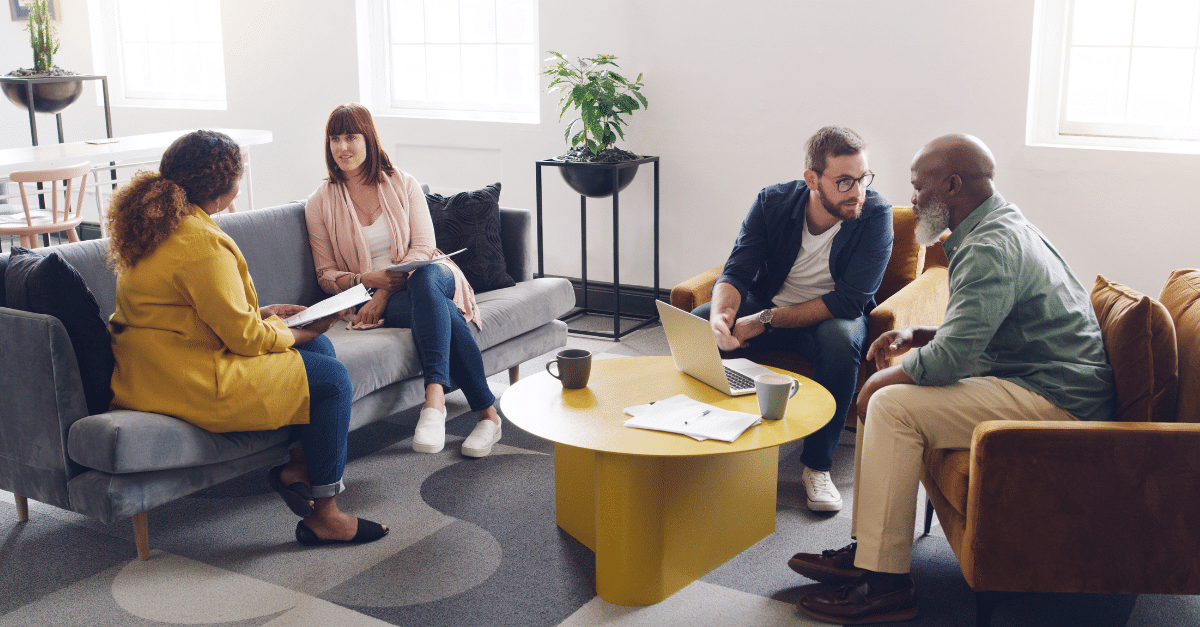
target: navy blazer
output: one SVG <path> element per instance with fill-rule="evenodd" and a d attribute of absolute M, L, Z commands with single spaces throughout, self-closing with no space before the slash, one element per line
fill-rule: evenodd
<path fill-rule="evenodd" d="M 798 255 L 805 230 L 805 207 L 811 192 L 802 180 L 769 186 L 761 190 L 744 221 L 732 251 L 717 282 L 727 282 L 737 289 L 743 300 L 748 289 L 760 301 L 770 302 L 782 287 Z M 821 297 L 834 318 L 854 319 L 870 312 L 875 306 L 874 295 L 881 283 L 891 252 L 893 241 L 892 205 L 872 189 L 868 189 L 861 215 L 854 221 L 844 222 L 833 240 L 830 256 L 830 271 L 835 283 L 835 289 Z"/>

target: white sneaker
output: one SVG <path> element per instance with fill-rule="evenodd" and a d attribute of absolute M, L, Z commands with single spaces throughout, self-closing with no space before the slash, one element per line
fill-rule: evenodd
<path fill-rule="evenodd" d="M 477 458 L 489 455 L 493 446 L 501 439 L 501 426 L 491 420 L 485 419 L 478 422 L 469 436 L 463 441 L 461 451 L 464 456 Z"/>
<path fill-rule="evenodd" d="M 445 440 L 445 431 L 446 411 L 432 408 L 423 408 L 420 413 L 413 438 L 413 448 L 415 452 L 432 454 L 440 451 L 444 448 Z"/>
<path fill-rule="evenodd" d="M 802 470 L 801 480 L 805 489 L 808 508 L 813 511 L 839 511 L 842 507 L 842 500 L 840 494 L 834 485 L 828 471 L 814 471 L 806 467 Z"/>

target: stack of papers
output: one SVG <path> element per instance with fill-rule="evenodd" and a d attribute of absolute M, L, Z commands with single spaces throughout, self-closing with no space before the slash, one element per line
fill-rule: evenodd
<path fill-rule="evenodd" d="M 436 262 L 458 254 L 465 251 L 466 247 L 457 251 L 451 253 L 439 255 L 427 260 L 416 260 L 405 262 L 398 264 L 391 265 L 383 269 L 385 271 L 411 271 L 416 269 Z"/>
<path fill-rule="evenodd" d="M 360 284 L 309 307 L 301 312 L 283 320 L 288 327 L 299 327 L 316 320 L 341 311 L 368 301 L 372 297 L 364 285 Z"/>
<path fill-rule="evenodd" d="M 685 435 L 699 441 L 710 439 L 733 442 L 749 428 L 761 423 L 761 416 L 722 409 L 693 399 L 681 394 L 650 404 L 626 408 L 624 413 L 634 416 L 625 422 L 624 426 L 636 428 L 655 430 Z"/>

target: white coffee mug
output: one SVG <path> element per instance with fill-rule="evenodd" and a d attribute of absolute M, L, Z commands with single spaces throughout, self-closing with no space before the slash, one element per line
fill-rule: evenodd
<path fill-rule="evenodd" d="M 760 413 L 764 419 L 773 420 L 779 420 L 785 415 L 789 399 L 797 393 L 800 383 L 795 378 L 773 373 L 764 373 L 754 377 L 756 391 Z"/>

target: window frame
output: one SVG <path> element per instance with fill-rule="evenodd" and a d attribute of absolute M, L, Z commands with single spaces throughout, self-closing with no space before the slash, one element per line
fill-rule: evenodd
<path fill-rule="evenodd" d="M 376 116 L 404 117 L 411 118 L 536 124 L 540 122 L 540 98 L 536 78 L 527 109 L 515 110 L 500 108 L 469 108 L 430 104 L 426 106 L 394 106 L 391 92 L 392 78 L 391 42 L 387 31 L 390 26 L 388 0 L 356 0 L 357 45 L 360 76 L 360 99 Z M 532 0 L 535 60 L 538 57 L 538 0 Z M 531 74 L 538 72 L 540 67 L 530 67 Z"/>
<path fill-rule="evenodd" d="M 1066 120 L 1066 95 L 1071 24 L 1070 9 L 1074 0 L 1035 0 L 1026 132 L 1026 144 L 1034 146 L 1092 148 L 1175 153 L 1200 154 L 1200 125 L 1157 125 L 1129 123 L 1078 122 Z"/>
<path fill-rule="evenodd" d="M 106 76 L 109 84 L 109 97 L 111 106 L 125 107 L 199 110 L 228 110 L 227 58 L 223 31 L 222 36 L 222 70 L 225 81 L 223 96 L 219 99 L 127 96 L 126 68 L 124 62 L 118 17 L 117 0 L 88 0 L 88 7 L 95 73 Z"/>

